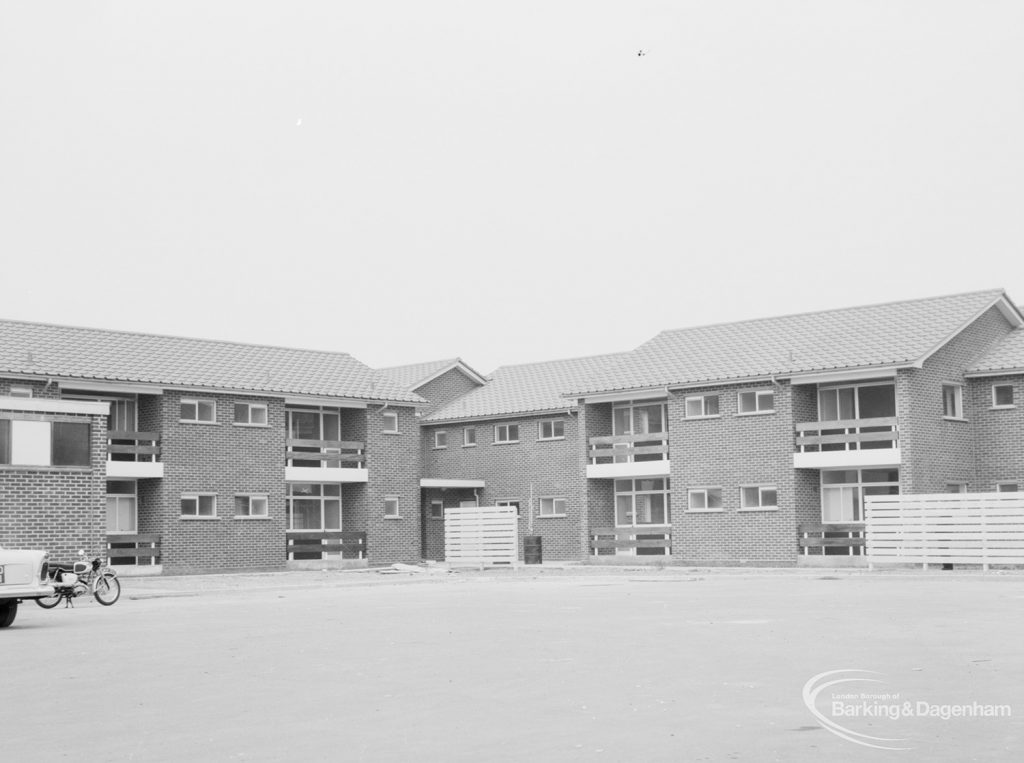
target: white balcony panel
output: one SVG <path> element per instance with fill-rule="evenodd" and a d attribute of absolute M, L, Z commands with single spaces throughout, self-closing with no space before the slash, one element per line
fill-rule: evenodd
<path fill-rule="evenodd" d="M 845 450 L 817 452 L 794 453 L 794 468 L 808 468 L 823 469 L 846 468 L 892 467 L 901 466 L 901 453 L 900 448 L 886 448 L 880 449 Z"/>
<path fill-rule="evenodd" d="M 368 469 L 364 468 L 306 467 L 297 467 L 285 466 L 285 482 L 337 483 L 368 483 Z"/>
<path fill-rule="evenodd" d="M 420 478 L 420 488 L 460 488 L 481 489 L 485 487 L 485 480 L 481 479 L 453 479 L 431 478 Z"/>
<path fill-rule="evenodd" d="M 106 475 L 108 479 L 129 479 L 152 478 L 164 478 L 164 463 L 158 462 L 107 461 L 106 466 Z"/>
<path fill-rule="evenodd" d="M 606 479 L 641 477 L 666 477 L 670 475 L 670 460 L 661 460 L 657 461 L 640 461 L 604 464 L 591 464 L 587 466 L 587 478 Z"/>

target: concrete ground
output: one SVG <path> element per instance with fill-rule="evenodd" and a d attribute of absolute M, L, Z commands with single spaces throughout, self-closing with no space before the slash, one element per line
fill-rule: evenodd
<path fill-rule="evenodd" d="M 994 761 L 1024 760 L 1024 573 L 884 572 L 817 570 L 578 569 L 526 568 L 520 571 L 396 574 L 369 572 L 302 572 L 125 579 L 123 599 L 107 609 L 88 599 L 49 612 L 24 603 L 13 627 L 0 632 L 0 759 L 7 761 L 511 761 L 809 761 L 813 760 Z M 899 750 L 871 749 L 825 730 L 802 699 L 803 687 L 818 674 L 838 670 L 877 671 L 831 677 L 874 678 L 826 688 L 811 705 L 847 731 L 901 742 L 853 739 Z M 834 716 L 836 701 L 844 708 L 908 703 L 911 713 L 899 718 Z M 1010 717 L 932 717 L 929 708 L 1009 705 Z M 848 700 L 859 692 L 899 695 L 898 700 Z"/>

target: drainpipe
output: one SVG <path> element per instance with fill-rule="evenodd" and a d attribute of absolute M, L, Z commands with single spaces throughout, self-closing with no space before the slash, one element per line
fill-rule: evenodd
<path fill-rule="evenodd" d="M 534 521 L 534 484 L 532 481 L 530 484 L 528 513 L 528 530 L 531 535 L 533 533 Z"/>

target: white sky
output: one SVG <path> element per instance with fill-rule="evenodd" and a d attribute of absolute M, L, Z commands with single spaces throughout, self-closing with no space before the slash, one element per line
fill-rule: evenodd
<path fill-rule="evenodd" d="M 348 351 L 373 367 L 459 356 L 484 373 L 500 365 L 631 349 L 662 329 L 998 287 L 1024 302 L 1024 4 L 1016 0 L 802 0 L 417 2 L 6 2 L 0 5 L 0 318 Z"/>

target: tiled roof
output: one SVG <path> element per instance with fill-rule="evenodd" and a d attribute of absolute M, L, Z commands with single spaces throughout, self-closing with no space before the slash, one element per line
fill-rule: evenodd
<path fill-rule="evenodd" d="M 80 378 L 102 381 L 349 398 L 387 401 L 420 403 L 424 400 L 345 353 L 288 348 L 13 321 L 0 321 L 0 373 L 30 374 L 58 378 Z"/>
<path fill-rule="evenodd" d="M 502 367 L 492 374 L 488 383 L 454 401 L 424 418 L 424 422 L 432 422 L 487 417 L 496 417 L 524 413 L 566 409 L 574 406 L 574 402 L 566 399 L 562 393 L 582 384 L 622 354 L 602 355 Z"/>
<path fill-rule="evenodd" d="M 378 369 L 383 373 L 393 382 L 408 391 L 413 391 L 442 372 L 458 365 L 467 370 L 469 374 L 478 376 L 482 379 L 481 375 L 464 363 L 461 358 L 455 358 L 446 359 Z"/>
<path fill-rule="evenodd" d="M 995 373 L 1013 371 L 1024 371 L 1024 328 L 1018 328 L 1005 337 L 973 364 L 967 373 L 976 374 Z"/>
<path fill-rule="evenodd" d="M 568 393 L 594 393 L 677 385 L 709 383 L 768 376 L 913 363 L 927 355 L 988 308 L 1002 299 L 1010 311 L 1014 309 L 1002 290 L 989 290 L 955 295 L 665 331 L 633 351 L 622 356 L 619 361 L 601 373 L 564 390 Z"/>

